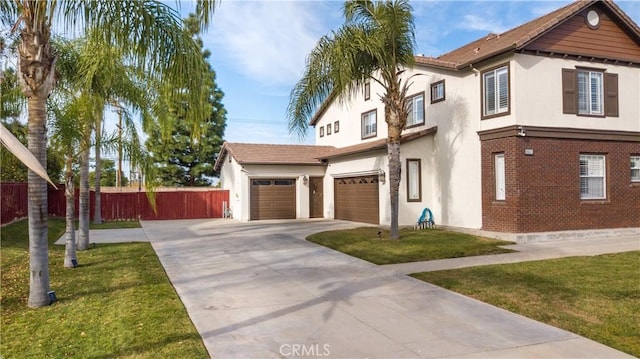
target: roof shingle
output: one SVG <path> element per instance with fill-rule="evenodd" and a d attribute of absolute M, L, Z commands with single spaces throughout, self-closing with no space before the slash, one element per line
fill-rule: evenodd
<path fill-rule="evenodd" d="M 298 165 L 324 165 L 319 158 L 336 149 L 335 147 L 329 146 L 299 145 L 267 144 L 231 143 L 225 142 L 221 150 L 215 165 L 216 170 L 219 170 L 227 154 L 231 155 L 240 165 L 255 164 L 275 164 Z"/>
<path fill-rule="evenodd" d="M 435 58 L 431 57 L 416 56 L 416 64 L 453 69 L 463 69 L 473 64 L 508 51 L 520 49 L 529 44 L 530 42 L 562 22 L 598 1 L 594 0 L 578 0 L 574 2 L 547 14 L 500 34 L 490 34 L 468 44 Z M 616 4 L 609 0 L 599 2 L 606 6 L 619 17 L 622 22 L 634 33 L 640 37 L 640 29 Z"/>

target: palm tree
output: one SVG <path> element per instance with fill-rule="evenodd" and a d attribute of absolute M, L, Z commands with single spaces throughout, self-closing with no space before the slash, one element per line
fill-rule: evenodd
<path fill-rule="evenodd" d="M 398 222 L 398 194 L 401 170 L 400 155 L 400 139 L 408 118 L 408 109 L 405 97 L 411 82 L 411 77 L 403 79 L 401 75 L 408 68 L 413 67 L 415 39 L 412 9 L 407 0 L 378 1 L 358 0 L 345 2 L 344 7 L 345 24 L 336 31 L 321 38 L 308 57 L 304 74 L 292 90 L 287 111 L 290 131 L 305 135 L 309 121 L 318 107 L 325 101 L 348 101 L 360 91 L 368 80 L 375 81 L 383 87 L 384 93 L 380 95 L 385 111 L 385 121 L 388 127 L 387 150 L 388 148 L 391 215 L 391 239 L 399 239 Z"/>
<path fill-rule="evenodd" d="M 85 97 L 74 98 L 67 96 L 56 96 L 63 101 L 49 106 L 53 121 L 52 125 L 51 138 L 52 146 L 57 148 L 65 154 L 65 187 L 66 209 L 66 225 L 64 266 L 68 268 L 73 268 L 77 266 L 76 244 L 75 229 L 75 200 L 74 173 L 73 169 L 74 161 L 83 148 L 87 148 L 88 144 L 84 142 L 83 127 L 88 126 L 88 122 L 85 117 L 86 107 L 90 106 Z"/>
<path fill-rule="evenodd" d="M 195 43 L 185 35 L 181 27 L 181 21 L 176 11 L 159 1 L 114 1 L 0 0 L 0 21 L 18 32 L 21 40 L 18 46 L 18 76 L 23 92 L 27 98 L 28 117 L 28 148 L 42 165 L 46 166 L 46 100 L 56 83 L 56 56 L 51 45 L 51 36 L 53 24 L 65 26 L 70 30 L 96 28 L 102 31 L 98 34 L 107 43 L 111 43 L 125 49 L 132 62 L 156 75 L 162 75 L 167 81 L 194 89 L 201 88 L 202 77 L 196 75 L 205 71 L 206 66 Z M 47 193 L 46 182 L 29 170 L 28 181 L 29 254 L 30 258 L 30 289 L 28 303 L 29 307 L 39 307 L 51 304 L 48 262 Z M 207 25 L 213 13 L 215 0 L 200 0 L 195 10 L 203 27 Z M 205 119 L 201 113 L 199 119 Z"/>

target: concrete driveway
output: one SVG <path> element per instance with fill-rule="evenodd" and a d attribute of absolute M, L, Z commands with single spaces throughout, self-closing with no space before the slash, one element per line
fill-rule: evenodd
<path fill-rule="evenodd" d="M 389 268 L 380 267 L 304 241 L 307 235 L 319 231 L 354 227 L 355 223 L 326 220 L 266 221 L 243 223 L 226 220 L 186 220 L 182 221 L 144 221 L 142 225 L 212 357 L 217 358 L 253 358 L 306 357 L 350 358 L 521 357 L 595 357 L 599 358 L 630 357 L 625 354 L 574 334 L 531 320 L 403 275 Z"/>

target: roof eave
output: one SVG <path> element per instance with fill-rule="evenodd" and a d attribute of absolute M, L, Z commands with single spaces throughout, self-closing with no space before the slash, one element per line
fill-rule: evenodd
<path fill-rule="evenodd" d="M 227 142 L 225 141 L 222 146 L 219 152 L 218 156 L 214 165 L 214 171 L 219 172 L 224 162 L 224 159 L 228 153 L 228 151 Z"/>

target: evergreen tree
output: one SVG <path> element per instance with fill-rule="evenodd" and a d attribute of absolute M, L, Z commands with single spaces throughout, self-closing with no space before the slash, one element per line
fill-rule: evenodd
<path fill-rule="evenodd" d="M 117 171 L 115 167 L 115 161 L 110 159 L 102 159 L 100 164 L 101 170 L 101 175 L 100 182 L 101 186 L 110 187 L 116 186 Z M 123 187 L 128 185 L 129 182 L 127 177 L 123 174 L 121 174 L 121 184 Z M 91 171 L 89 174 L 89 182 L 90 184 L 95 182 L 96 171 Z"/>
<path fill-rule="evenodd" d="M 213 168 L 223 142 L 223 138 L 226 125 L 226 111 L 222 103 L 223 93 L 217 86 L 215 72 L 209 64 L 209 88 L 208 101 L 210 105 L 210 114 L 206 122 L 195 126 L 184 119 L 189 109 L 185 101 L 175 100 L 175 94 L 172 101 L 165 101 L 161 99 L 157 105 L 163 107 L 155 113 L 165 113 L 169 118 L 170 127 L 155 126 L 148 132 L 149 136 L 146 143 L 147 149 L 151 152 L 153 161 L 157 166 L 157 179 L 164 186 L 209 186 L 212 182 L 212 178 L 218 175 Z M 198 37 L 199 27 L 196 17 L 192 14 L 185 21 L 185 29 L 196 41 L 205 60 L 211 56 L 211 52 L 203 48 L 202 40 Z M 182 92 L 181 96 L 185 97 L 189 96 L 188 92 Z"/>

